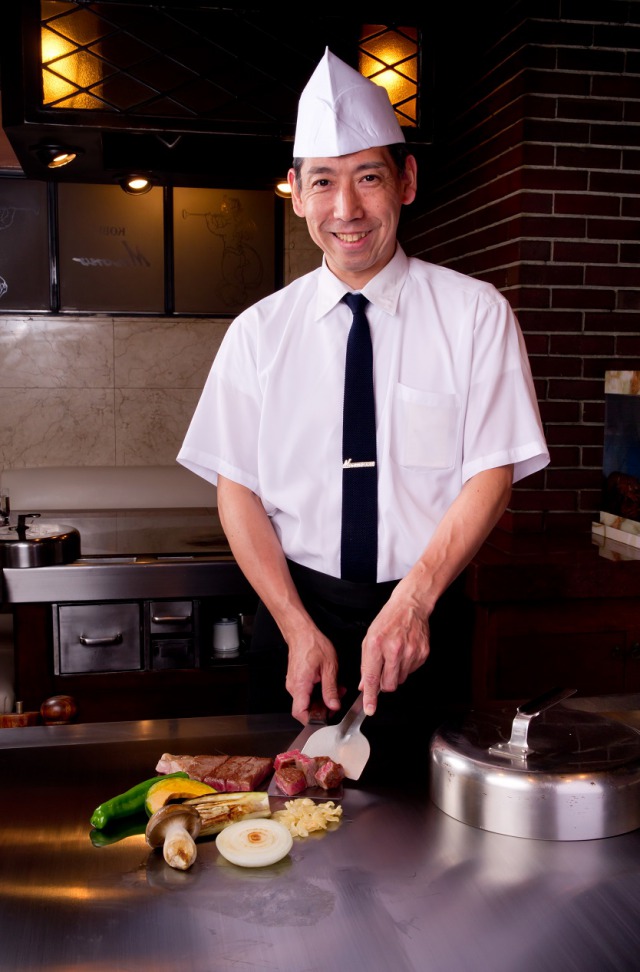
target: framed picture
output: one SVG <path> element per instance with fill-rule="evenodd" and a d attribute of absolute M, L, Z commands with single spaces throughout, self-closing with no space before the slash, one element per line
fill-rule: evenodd
<path fill-rule="evenodd" d="M 268 191 L 174 188 L 173 193 L 174 275 L 175 311 L 182 314 L 207 314 L 217 316 L 233 316 L 275 290 L 275 195 Z"/>
<path fill-rule="evenodd" d="M 594 524 L 594 531 L 602 536 L 629 544 L 635 547 L 640 547 L 640 371 L 606 371 L 605 376 L 605 417 L 603 467 L 603 489 L 599 524 Z"/>
<path fill-rule="evenodd" d="M 12 178 L 0 179 L 0 312 L 5 310 L 50 311 L 49 251 L 48 234 L 47 189 L 46 183 Z"/>
<path fill-rule="evenodd" d="M 142 195 L 128 195 L 118 186 L 83 184 L 59 184 L 58 193 L 60 307 L 61 311 L 90 311 L 164 314 L 164 251 L 163 192 L 159 186 Z"/>

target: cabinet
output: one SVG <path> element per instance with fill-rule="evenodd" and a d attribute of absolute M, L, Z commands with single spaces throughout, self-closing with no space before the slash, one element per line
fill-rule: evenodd
<path fill-rule="evenodd" d="M 44 699 L 57 694 L 71 694 L 77 702 L 77 722 L 102 722 L 238 714 L 246 712 L 248 675 L 246 655 L 256 597 L 246 584 L 239 584 L 237 593 L 227 592 L 222 596 L 95 603 L 16 603 L 13 608 L 16 661 L 16 696 L 27 710 L 38 710 Z M 243 650 L 234 658 L 216 658 L 212 651 L 212 626 L 217 617 L 243 615 Z"/>
<path fill-rule="evenodd" d="M 208 656 L 200 626 L 200 600 L 117 601 L 90 604 L 84 603 L 54 604 L 52 610 L 54 657 L 54 671 L 56 675 L 87 673 L 195 668 L 201 667 L 201 654 Z"/>
<path fill-rule="evenodd" d="M 466 581 L 466 591 L 473 604 L 472 665 L 472 700 L 476 707 L 498 702 L 516 703 L 558 686 L 575 688 L 583 696 L 640 692 L 640 561 L 626 560 L 612 561 L 602 557 L 590 537 L 532 538 L 505 543 L 504 538 L 494 536 L 471 564 Z"/>
<path fill-rule="evenodd" d="M 517 700 L 538 695 L 555 686 L 573 687 L 582 695 L 614 694 L 640 691 L 640 602 L 623 602 L 609 599 L 590 601 L 541 601 L 534 604 L 520 602 L 492 606 L 478 605 L 475 612 L 473 663 L 474 701 L 483 703 L 492 700 Z"/>

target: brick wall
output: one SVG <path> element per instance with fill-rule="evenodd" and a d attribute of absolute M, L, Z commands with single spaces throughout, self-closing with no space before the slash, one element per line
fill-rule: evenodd
<path fill-rule="evenodd" d="M 491 281 L 508 297 L 519 318 L 526 340 L 551 455 L 550 467 L 518 485 L 502 526 L 515 531 L 588 530 L 600 507 L 604 406 L 604 371 L 610 368 L 640 370 L 640 0 L 534 0 L 522 2 L 495 1 L 467 26 L 468 41 L 458 37 L 458 26 L 444 12 L 435 34 L 433 143 L 418 149 L 421 185 L 418 198 L 402 227 L 402 240 L 409 253 Z M 444 55 L 455 42 L 456 57 Z"/>

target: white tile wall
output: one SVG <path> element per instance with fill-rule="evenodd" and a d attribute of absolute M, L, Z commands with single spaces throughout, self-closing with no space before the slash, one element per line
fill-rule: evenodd
<path fill-rule="evenodd" d="M 52 466 L 111 465 L 173 465 L 210 366 L 230 322 L 225 319 L 189 319 L 21 315 L 0 313 L 0 469 Z M 320 264 L 321 253 L 309 238 L 304 221 L 297 218 L 288 205 L 285 217 L 284 269 L 286 283 Z"/>

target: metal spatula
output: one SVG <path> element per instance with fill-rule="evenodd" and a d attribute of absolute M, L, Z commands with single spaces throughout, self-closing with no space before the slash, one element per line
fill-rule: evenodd
<path fill-rule="evenodd" d="M 363 694 L 361 692 L 341 722 L 334 726 L 326 726 L 316 730 L 307 740 L 302 751 L 307 756 L 328 756 L 343 766 L 347 779 L 358 780 L 370 756 L 370 744 L 366 737 L 361 733 L 360 728 L 365 717 L 363 706 Z"/>

